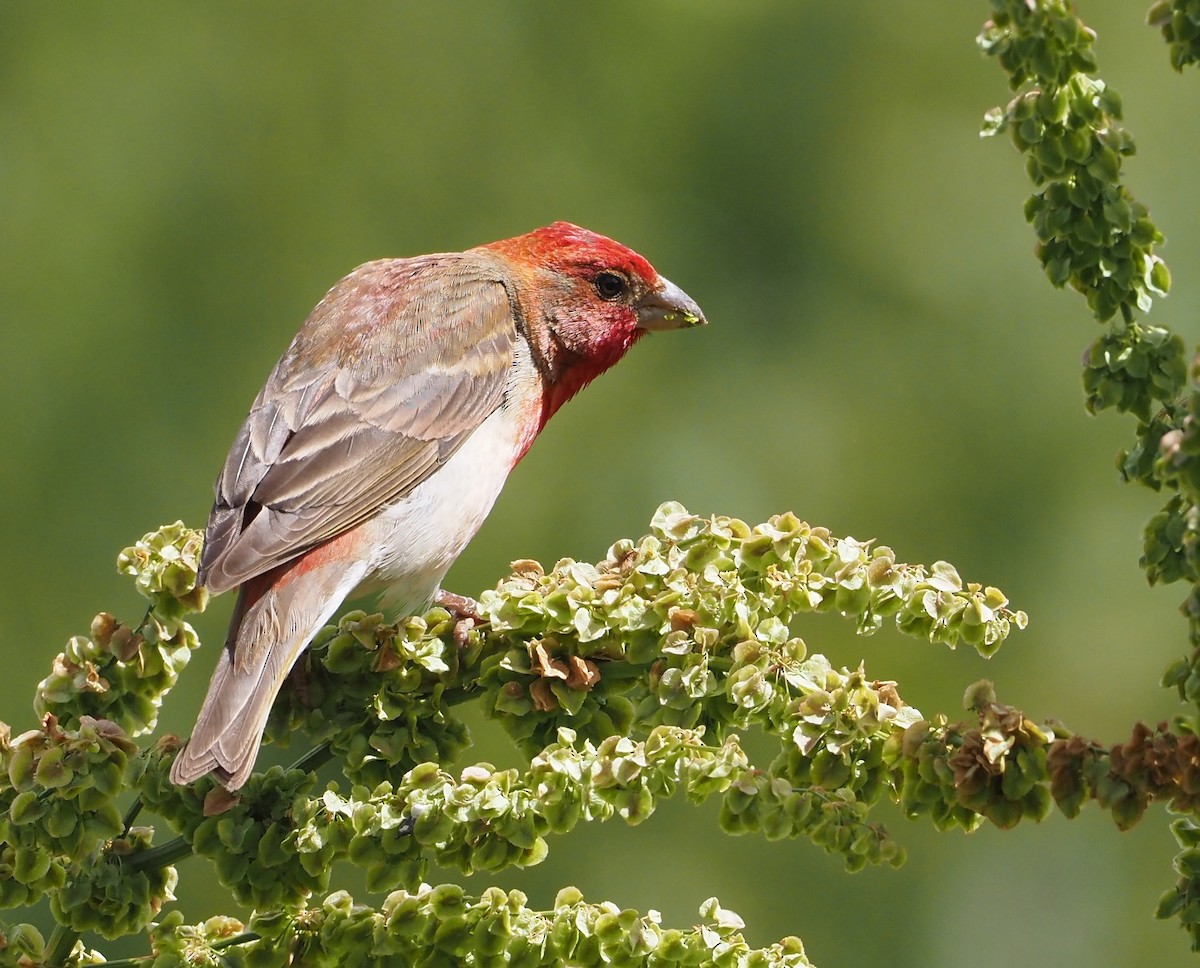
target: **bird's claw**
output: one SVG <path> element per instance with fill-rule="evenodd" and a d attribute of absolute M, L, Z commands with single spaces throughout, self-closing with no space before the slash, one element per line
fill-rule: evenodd
<path fill-rule="evenodd" d="M 306 661 L 302 659 L 294 664 L 288 674 L 288 678 L 292 690 L 300 706 L 305 709 L 312 709 L 313 705 L 310 697 L 309 686 L 310 679 Z"/>

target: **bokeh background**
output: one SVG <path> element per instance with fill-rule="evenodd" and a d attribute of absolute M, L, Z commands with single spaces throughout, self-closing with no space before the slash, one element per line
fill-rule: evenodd
<path fill-rule="evenodd" d="M 513 477 L 487 525 L 451 574 L 450 587 L 471 594 L 495 582 L 514 557 L 597 559 L 614 538 L 641 534 L 659 501 L 758 520 L 787 509 L 838 532 L 888 542 L 904 560 L 952 560 L 967 578 L 1000 585 L 1033 622 L 990 662 L 884 633 L 861 640 L 831 616 L 803 628 L 811 649 L 899 682 L 903 696 L 925 712 L 960 716 L 963 687 L 987 675 L 1005 700 L 1111 743 L 1174 709 L 1157 676 L 1185 647 L 1178 588 L 1148 589 L 1135 561 L 1155 495 L 1119 485 L 1112 460 L 1132 430 L 1129 420 L 1083 414 L 1078 356 L 1097 332 L 1080 298 L 1050 290 L 1032 257 L 1021 162 L 1009 144 L 976 136 L 983 111 L 1007 98 L 1002 74 L 973 44 L 988 3 L 893 5 L 667 1 L 605 4 L 6 4 L 0 7 L 0 481 L 0 718 L 27 729 L 32 688 L 68 636 L 84 631 L 99 608 L 136 618 L 140 601 L 112 565 L 120 548 L 165 520 L 205 521 L 216 471 L 253 395 L 308 310 L 340 275 L 367 259 L 466 247 L 565 218 L 635 246 L 703 305 L 712 323 L 703 331 L 655 336 L 560 414 Z M 616 823 L 554 841 L 544 866 L 498 879 L 546 906 L 564 883 L 687 926 L 710 894 L 744 916 L 755 944 L 798 933 L 820 966 L 1181 965 L 1191 961 L 1182 931 L 1150 917 L 1175 851 L 1161 809 L 1124 835 L 1094 808 L 1078 820 L 946 836 L 882 810 L 911 857 L 906 867 L 851 875 L 809 844 L 721 836 L 712 810 L 671 803 L 636 830 Z M 1140 150 L 1125 171 L 1166 232 L 1176 292 L 1155 314 L 1196 343 L 1200 277 L 1198 77 L 1174 75 L 1140 4 L 1096 0 L 1081 12 L 1098 31 L 1101 74 L 1120 91 Z M 208 642 L 163 710 L 162 729 L 187 732 L 231 604 L 219 599 L 198 624 Z M 204 861 L 182 867 L 180 901 L 190 921 L 231 908 Z M 475 730 L 480 758 L 511 760 L 508 743 L 485 723 Z"/>

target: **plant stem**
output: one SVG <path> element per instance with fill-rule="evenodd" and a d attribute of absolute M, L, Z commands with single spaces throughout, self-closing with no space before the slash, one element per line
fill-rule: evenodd
<path fill-rule="evenodd" d="M 47 945 L 45 963 L 50 968 L 57 968 L 57 966 L 64 965 L 80 935 L 75 931 L 61 924 L 57 924 Z"/>
<path fill-rule="evenodd" d="M 261 937 L 254 932 L 244 932 L 239 935 L 211 943 L 208 947 L 214 951 L 257 940 Z M 137 968 L 150 962 L 157 956 L 154 955 L 144 955 L 104 962 L 104 968 Z"/>
<path fill-rule="evenodd" d="M 143 801 L 139 794 L 135 799 L 126 813 L 123 822 L 123 835 L 127 835 L 134 821 L 140 812 L 143 806 Z"/>
<path fill-rule="evenodd" d="M 163 867 L 190 856 L 193 852 L 190 843 L 182 837 L 177 837 L 169 841 L 129 855 L 121 860 L 133 870 L 141 870 L 152 868 Z"/>
<path fill-rule="evenodd" d="M 330 741 L 325 741 L 312 748 L 293 763 L 288 769 L 314 770 L 330 760 L 332 756 Z"/>

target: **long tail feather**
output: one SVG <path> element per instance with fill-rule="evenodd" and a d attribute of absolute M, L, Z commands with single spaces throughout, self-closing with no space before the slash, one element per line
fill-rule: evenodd
<path fill-rule="evenodd" d="M 253 768 L 271 707 L 292 667 L 312 637 L 335 612 L 345 596 L 361 579 L 363 568 L 325 565 L 309 569 L 284 567 L 242 588 L 226 645 L 222 651 L 191 738 L 177 756 L 171 768 L 171 781 L 185 785 L 212 771 L 226 788 L 234 790 L 244 785 Z"/>

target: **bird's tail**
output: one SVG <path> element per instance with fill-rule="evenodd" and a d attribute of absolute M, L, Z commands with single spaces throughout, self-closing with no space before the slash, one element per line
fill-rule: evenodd
<path fill-rule="evenodd" d="M 170 775 L 173 782 L 186 785 L 211 771 L 228 790 L 239 789 L 251 774 L 272 704 L 292 667 L 315 633 L 329 620 L 347 594 L 361 579 L 360 569 L 326 563 L 309 569 L 303 557 L 247 582 L 241 587 L 227 641 L 218 661 L 192 735 L 174 761 Z"/>

